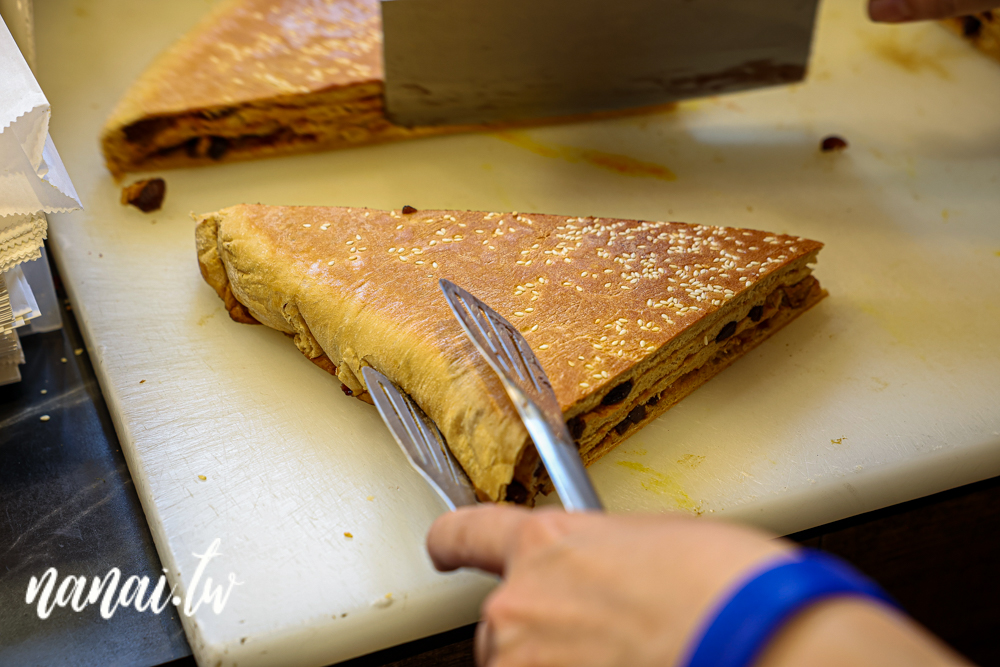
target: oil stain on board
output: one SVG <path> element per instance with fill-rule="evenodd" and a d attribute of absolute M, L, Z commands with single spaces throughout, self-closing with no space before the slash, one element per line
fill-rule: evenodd
<path fill-rule="evenodd" d="M 583 163 L 623 175 L 653 178 L 666 181 L 673 181 L 678 178 L 671 170 L 664 166 L 655 163 L 643 161 L 621 154 L 549 143 L 540 142 L 520 132 L 499 132 L 493 135 L 504 141 L 544 157 L 560 159 L 573 163 Z"/>

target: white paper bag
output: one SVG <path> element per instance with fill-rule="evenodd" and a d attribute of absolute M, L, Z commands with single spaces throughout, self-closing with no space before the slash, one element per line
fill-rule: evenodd
<path fill-rule="evenodd" d="M 41 315 L 39 308 L 32 291 L 19 265 L 2 274 L 2 280 L 5 281 L 10 311 L 10 324 L 0 321 L 0 332 L 6 332 L 7 328 L 12 329 L 22 327 L 31 320 Z"/>
<path fill-rule="evenodd" d="M 43 213 L 66 212 L 80 208 L 79 198 L 48 133 L 50 106 L 5 24 L 0 22 L 0 133 L 0 272 L 22 261 L 36 258 L 47 229 Z"/>
<path fill-rule="evenodd" d="M 0 385 L 16 382 L 20 381 L 21 377 L 18 366 L 25 362 L 21 345 L 17 334 L 14 330 L 5 334 L 0 334 Z"/>

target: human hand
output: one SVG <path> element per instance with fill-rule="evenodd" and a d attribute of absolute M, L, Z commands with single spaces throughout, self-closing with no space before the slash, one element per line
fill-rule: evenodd
<path fill-rule="evenodd" d="M 434 523 L 428 536 L 428 549 L 436 567 L 446 571 L 467 565 L 504 576 L 504 582 L 484 603 L 476 640 L 476 659 L 479 666 L 536 665 L 662 667 L 674 664 L 713 603 L 750 569 L 792 548 L 791 544 L 752 530 L 680 516 L 620 516 L 481 505 L 445 514 Z"/>
<path fill-rule="evenodd" d="M 431 527 L 426 545 L 437 569 L 450 570 L 468 566 L 504 576 L 504 582 L 485 600 L 475 642 L 476 663 L 481 667 L 665 667 L 677 664 L 714 606 L 753 570 L 795 548 L 793 544 L 747 528 L 675 515 L 637 516 L 534 510 L 504 506 L 483 505 L 444 514 Z M 969 664 L 908 618 L 865 598 L 837 597 L 815 603 L 794 617 L 768 644 L 755 667 L 951 667 Z"/>
<path fill-rule="evenodd" d="M 868 10 L 870 18 L 875 22 L 894 23 L 939 19 L 977 13 L 998 7 L 998 0 L 869 0 Z"/>

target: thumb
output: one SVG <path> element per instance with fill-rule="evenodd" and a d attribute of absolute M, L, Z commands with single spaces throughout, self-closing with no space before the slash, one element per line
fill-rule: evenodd
<path fill-rule="evenodd" d="M 427 537 L 427 549 L 436 569 L 443 571 L 453 570 L 461 567 L 473 567 L 495 574 L 502 575 L 515 536 L 520 526 L 530 515 L 529 510 L 509 506 L 481 505 L 474 507 L 462 508 L 442 515 L 432 524 Z"/>

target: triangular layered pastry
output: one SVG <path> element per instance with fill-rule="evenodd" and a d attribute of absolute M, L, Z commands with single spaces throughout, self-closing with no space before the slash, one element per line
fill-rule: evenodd
<path fill-rule="evenodd" d="M 585 463 L 597 459 L 825 296 L 809 267 L 823 245 L 815 241 L 752 230 L 602 218 L 484 212 L 241 205 L 198 216 L 197 243 L 201 271 L 237 322 L 259 322 L 292 336 L 300 351 L 340 380 L 346 393 L 365 399 L 361 368 L 370 364 L 407 392 L 436 423 L 483 499 L 529 502 L 548 480 L 525 430 L 498 381 L 465 336 L 442 297 L 437 280 L 446 277 L 481 298 L 521 330 L 545 368 Z"/>
<path fill-rule="evenodd" d="M 106 122 L 100 137 L 106 166 L 118 180 L 126 173 L 316 151 L 476 129 L 484 126 L 446 126 L 407 128 L 390 123 L 384 112 L 382 34 L 379 0 L 227 0 L 166 51 L 131 85 Z M 642 110 L 586 114 L 586 118 L 618 116 Z M 543 122 L 560 122 L 567 118 L 553 118 Z"/>
<path fill-rule="evenodd" d="M 378 0 L 226 0 L 192 30 L 163 53 L 132 85 L 109 118 L 101 135 L 106 165 L 117 178 L 124 173 L 317 150 L 408 137 L 429 130 L 408 130 L 388 123 L 383 112 L 381 26 Z"/>

